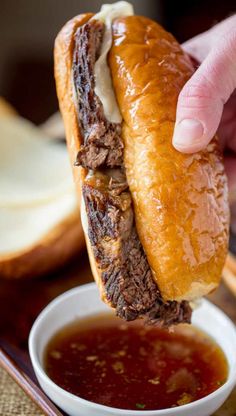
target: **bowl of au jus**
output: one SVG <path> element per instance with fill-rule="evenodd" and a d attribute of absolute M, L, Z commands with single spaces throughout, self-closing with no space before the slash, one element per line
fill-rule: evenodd
<path fill-rule="evenodd" d="M 192 325 L 183 324 L 168 330 L 146 325 L 142 320 L 127 323 L 116 317 L 109 307 L 101 301 L 96 285 L 92 283 L 67 291 L 49 304 L 40 314 L 33 325 L 29 339 L 29 348 L 31 360 L 39 383 L 44 391 L 55 403 L 69 415 L 74 416 L 153 415 L 205 416 L 210 415 L 219 408 L 229 395 L 236 383 L 236 335 L 235 326 L 225 314 L 204 298 L 193 313 Z"/>

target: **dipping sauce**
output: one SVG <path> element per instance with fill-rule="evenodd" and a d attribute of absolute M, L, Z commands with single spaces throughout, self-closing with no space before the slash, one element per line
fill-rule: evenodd
<path fill-rule="evenodd" d="M 183 325 L 176 327 L 170 331 L 144 325 L 142 320 L 126 323 L 109 313 L 78 320 L 59 331 L 50 341 L 46 349 L 44 359 L 46 372 L 53 381 L 66 390 L 87 400 L 112 407 L 134 410 L 155 410 L 178 406 L 197 400 L 207 395 L 220 387 L 227 379 L 228 368 L 226 359 L 220 347 L 207 335 L 193 326 Z"/>

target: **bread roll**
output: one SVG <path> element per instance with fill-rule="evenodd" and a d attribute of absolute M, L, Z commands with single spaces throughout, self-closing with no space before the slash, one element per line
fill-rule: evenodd
<path fill-rule="evenodd" d="M 55 41 L 54 56 L 54 62 L 56 86 L 60 109 L 62 116 L 65 128 L 68 150 L 73 171 L 73 176 L 80 198 L 81 196 L 81 187 L 88 171 L 81 167 L 75 167 L 75 162 L 77 154 L 78 153 L 83 142 L 79 128 L 77 111 L 73 96 L 74 96 L 73 87 L 71 80 L 71 72 L 73 60 L 74 36 L 77 29 L 88 21 L 93 15 L 92 13 L 87 13 L 76 16 L 66 23 L 59 33 Z M 102 288 L 100 276 L 101 272 L 94 258 L 87 232 L 84 233 L 92 272 L 97 284 L 101 289 L 101 294 L 104 301 L 106 301 Z M 81 208 L 82 221 L 86 221 L 83 205 Z"/>
<path fill-rule="evenodd" d="M 73 69 L 78 64 L 73 55 L 76 48 L 85 48 L 81 39 L 76 43 L 80 34 L 78 29 L 94 23 L 91 13 L 76 17 L 66 24 L 57 37 L 55 44 L 55 76 L 60 107 L 65 125 L 67 142 L 78 192 L 83 191 L 84 199 L 87 191 L 100 193 L 99 198 L 106 196 L 108 209 L 100 223 L 103 224 L 100 251 L 96 245 L 92 227 L 96 227 L 95 216 L 102 214 L 95 209 L 91 215 L 88 199 L 82 210 L 86 241 L 93 274 L 99 286 L 103 299 L 117 310 L 118 315 L 130 319 L 146 315 L 164 325 L 181 322 L 189 322 L 191 314 L 186 301 L 205 295 L 214 289 L 219 282 L 227 250 L 229 213 L 227 199 L 227 185 L 217 137 L 213 139 L 204 151 L 190 155 L 179 153 L 172 145 L 172 138 L 178 93 L 194 71 L 190 60 L 173 37 L 156 23 L 144 17 L 130 16 L 114 18 L 112 22 L 112 43 L 109 53 L 108 61 L 119 112 L 123 118 L 121 137 L 123 142 L 124 166 L 117 166 L 126 175 L 129 189 L 120 194 L 126 202 L 125 208 L 115 204 L 121 222 L 128 218 L 132 229 L 126 228 L 125 235 L 112 233 L 109 229 L 109 209 L 114 208 L 111 202 L 108 179 L 114 179 L 107 161 L 95 167 L 87 165 L 81 158 L 81 152 L 87 149 L 86 136 L 89 132 L 84 126 L 83 114 L 80 107 L 84 105 L 83 111 L 89 111 L 83 103 L 83 87 L 91 100 L 91 120 L 96 116 L 96 106 L 99 101 L 100 115 L 104 121 L 101 100 L 94 93 L 93 83 L 99 81 L 94 77 L 91 59 L 88 64 L 92 79 L 86 91 L 86 75 L 83 79 L 84 86 L 76 91 Z M 135 276 L 132 252 L 139 253 L 143 276 Z M 135 247 L 127 243 L 131 235 L 135 242 Z M 125 259 L 123 263 L 116 260 L 122 254 Z M 126 289 L 132 279 L 132 292 Z M 155 293 L 147 306 L 143 305 Z M 110 294 L 109 289 L 112 285 L 114 294 Z M 118 275 L 114 281 L 114 272 Z M 127 201 L 131 198 L 131 206 Z M 109 275 L 111 267 L 113 275 Z"/>
<path fill-rule="evenodd" d="M 122 135 L 125 145 L 124 149 L 126 173 L 134 204 L 136 225 L 140 239 L 145 251 L 155 279 L 164 299 L 191 300 L 209 293 L 218 285 L 227 252 L 229 213 L 228 207 L 226 178 L 217 137 L 213 139 L 204 151 L 193 154 L 183 154 L 174 149 L 172 142 L 177 100 L 180 91 L 193 72 L 192 64 L 172 35 L 166 32 L 161 26 L 147 18 L 135 16 L 117 19 L 113 24 L 113 44 L 109 57 L 109 61 L 115 92 L 124 121 Z"/>

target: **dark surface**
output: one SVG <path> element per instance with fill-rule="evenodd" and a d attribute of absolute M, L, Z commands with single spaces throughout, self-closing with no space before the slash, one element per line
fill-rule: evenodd
<path fill-rule="evenodd" d="M 0 36 L 1 53 L 0 68 L 0 92 L 17 110 L 20 114 L 36 123 L 43 122 L 47 117 L 58 109 L 53 73 L 53 52 L 54 40 L 58 32 L 68 19 L 80 13 L 91 11 L 97 12 L 104 0 L 90 0 L 86 1 L 80 0 L 49 0 L 41 2 L 37 2 L 30 0 L 1 0 L 0 25 Z M 223 2 L 210 0 L 183 0 L 176 2 L 169 0 L 133 0 L 136 13 L 147 16 L 163 24 L 165 28 L 173 33 L 177 38 L 181 42 L 207 29 L 217 22 L 236 11 L 235 0 L 224 0 Z"/>
<path fill-rule="evenodd" d="M 174 2 L 171 0 L 162 0 L 162 23 L 168 31 L 174 34 L 177 39 L 181 43 L 194 36 L 199 33 L 203 32 L 218 22 L 228 17 L 228 16 L 236 12 L 236 5 L 235 0 L 216 1 L 214 0 L 182 0 L 178 2 Z"/>
<path fill-rule="evenodd" d="M 229 246 L 230 252 L 235 255 L 236 255 L 236 234 L 231 231 L 230 233 Z"/>
<path fill-rule="evenodd" d="M 58 109 L 53 72 L 53 50 L 55 37 L 64 24 L 75 15 L 88 12 L 98 12 L 104 1 L 100 0 L 57 0 L 36 1 L 28 0 L 1 0 L 0 9 L 0 43 L 1 49 L 0 72 L 0 92 L 17 110 L 21 115 L 37 124 L 42 122 Z M 136 13 L 149 16 L 157 20 L 161 20 L 161 3 L 157 0 L 134 0 Z M 113 0 L 108 0 L 107 3 L 113 3 Z"/>

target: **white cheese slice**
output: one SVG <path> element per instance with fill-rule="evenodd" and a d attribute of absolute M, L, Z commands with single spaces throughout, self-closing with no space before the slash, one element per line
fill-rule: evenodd
<path fill-rule="evenodd" d="M 95 64 L 95 92 L 100 99 L 103 105 L 105 115 L 108 121 L 116 123 L 119 123 L 123 120 L 117 103 L 114 91 L 109 67 L 107 63 L 107 56 L 112 44 L 112 21 L 117 18 L 125 16 L 129 16 L 134 14 L 133 7 L 131 4 L 125 1 L 120 1 L 112 4 L 105 4 L 101 7 L 101 11 L 94 15 L 92 19 L 101 20 L 105 25 L 105 32 L 103 38 L 100 57 L 98 59 Z"/>

